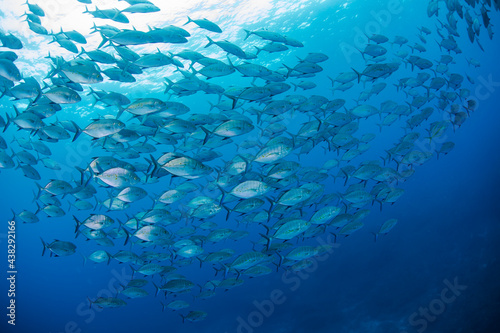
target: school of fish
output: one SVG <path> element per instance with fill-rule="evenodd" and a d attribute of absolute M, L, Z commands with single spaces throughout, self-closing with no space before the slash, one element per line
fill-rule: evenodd
<path fill-rule="evenodd" d="M 223 31 L 217 23 L 203 18 L 187 17 L 185 26 L 150 27 L 149 31 L 118 29 L 111 22 L 133 23 L 133 16 L 161 11 L 148 0 L 125 0 L 130 6 L 123 10 L 92 8 L 91 0 L 77 0 L 87 5 L 82 14 L 94 21 L 92 34 L 85 36 L 77 31 L 49 32 L 44 26 L 44 5 L 27 2 L 24 18 L 30 30 L 74 54 L 71 58 L 50 54 L 45 57 L 51 68 L 43 80 L 23 76 L 15 62 L 23 53 L 23 44 L 14 31 L 0 33 L 0 87 L 2 103 L 12 109 L 0 116 L 0 168 L 3 175 L 19 173 L 34 181 L 34 206 L 13 213 L 15 221 L 36 223 L 58 218 L 68 221 L 77 239 L 42 241 L 43 254 L 60 257 L 80 253 L 86 262 L 109 264 L 114 261 L 130 265 L 134 278 L 114 297 L 89 298 L 90 307 L 121 307 L 137 297 L 159 297 L 163 310 L 181 311 L 182 321 L 203 321 L 207 313 L 196 308 L 200 301 L 242 284 L 248 278 L 257 278 L 279 270 L 300 271 L 312 265 L 311 258 L 331 250 L 331 245 L 313 245 L 310 241 L 323 234 L 333 234 L 336 241 L 363 228 L 374 203 L 376 209 L 396 202 L 405 192 L 399 186 L 415 172 L 415 167 L 452 151 L 454 142 L 441 140 L 462 125 L 478 106 L 471 96 L 473 77 L 452 71 L 456 60 L 466 58 L 472 71 L 481 64 L 461 51 L 481 44 L 480 39 L 494 38 L 491 19 L 500 8 L 500 0 L 428 0 L 427 15 L 436 21 L 435 27 L 419 27 L 416 36 L 368 34 L 365 48 L 359 50 L 365 65 L 338 73 L 323 70 L 330 60 L 328 55 L 307 49 L 307 43 L 268 29 L 246 30 L 244 39 L 221 40 L 216 37 Z M 73 179 L 44 179 L 39 170 L 61 170 L 51 150 L 63 143 L 92 140 L 93 154 L 84 167 L 73 165 Z M 176 71 L 164 79 L 164 95 L 148 94 L 131 101 L 127 96 L 127 84 L 140 80 L 159 67 L 167 66 Z M 59 120 L 68 104 L 77 104 L 90 110 L 99 104 L 108 114 L 89 121 L 77 117 Z M 384 153 L 372 152 L 371 142 L 396 125 L 404 128 L 400 136 Z M 192 34 L 206 36 L 206 46 L 198 50 L 188 48 L 173 54 L 166 49 L 187 43 Z M 206 275 L 186 276 L 181 273 L 185 266 L 216 269 L 214 279 L 199 280 Z M 324 96 L 310 93 L 317 85 L 313 79 L 320 76 L 330 78 L 332 95 Z M 376 241 L 398 225 L 394 218 L 379 226 L 369 225 Z M 195 111 L 183 102 L 190 94 L 202 98 L 216 96 L 218 103 L 198 103 Z M 246 86 L 220 85 L 217 78 L 229 76 L 248 78 Z M 325 157 L 323 165 L 307 165 L 307 155 L 312 151 Z M 425 57 L 430 43 L 438 43 L 441 53 L 439 60 Z M 120 92 L 97 89 L 96 84 L 119 81 Z M 300 56 L 295 63 L 280 63 L 280 54 L 291 51 Z M 263 52 L 276 57 L 277 62 L 270 65 L 258 60 Z M 93 244 L 94 252 L 79 253 L 78 246 L 86 241 Z M 157 53 L 139 53 L 145 43 L 158 45 Z M 342 98 L 345 91 L 361 91 L 356 102 Z M 100 42 L 93 50 L 83 48 L 89 37 Z M 472 45 L 459 45 L 458 37 L 466 33 Z M 219 57 L 204 56 L 205 48 L 219 52 Z M 364 131 L 368 123 L 376 125 L 376 131 Z M 396 96 L 404 102 L 394 102 L 390 96 Z M 379 154 L 380 159 L 364 157 Z M 248 251 L 240 250 L 245 243 Z"/>

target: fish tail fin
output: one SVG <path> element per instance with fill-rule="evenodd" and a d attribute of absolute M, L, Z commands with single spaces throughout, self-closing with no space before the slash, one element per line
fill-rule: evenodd
<path fill-rule="evenodd" d="M 292 82 L 291 84 L 294 86 L 294 92 L 297 90 L 298 86 L 298 85 Z"/>
<path fill-rule="evenodd" d="M 95 177 L 95 174 L 92 168 L 90 166 L 88 169 L 90 173 L 90 175 L 88 179 L 85 183 L 85 186 L 87 186 L 91 180 Z M 97 206 L 97 197 L 93 197 L 96 199 L 96 207 L 93 209 L 95 210 Z"/>
<path fill-rule="evenodd" d="M 36 103 L 40 98 L 42 94 L 41 90 L 38 90 L 37 93 L 37 95 L 33 101 L 33 103 Z"/>
<path fill-rule="evenodd" d="M 12 120 L 11 119 L 8 113 L 6 113 L 6 124 L 3 130 L 3 132 L 5 132 L 9 126 Z"/>
<path fill-rule="evenodd" d="M 116 118 L 117 119 L 122 115 L 125 109 L 126 108 L 124 108 L 120 105 L 118 105 L 118 110 Z"/>
<path fill-rule="evenodd" d="M 80 230 L 79 229 L 82 224 L 76 217 L 76 216 L 73 215 L 73 219 L 75 220 L 76 225 L 75 229 L 75 233 L 76 233 Z"/>
<path fill-rule="evenodd" d="M 215 276 L 217 276 L 219 272 L 221 269 L 220 269 L 216 267 L 212 267 L 215 271 L 215 273 L 216 271 Z M 214 288 L 215 286 L 214 290 L 217 286 L 217 285 L 214 284 Z"/>
<path fill-rule="evenodd" d="M 11 220 L 14 221 L 16 217 L 16 214 L 12 208 L 11 211 L 13 214 L 13 216 Z"/>
<path fill-rule="evenodd" d="M 425 87 L 427 91 L 427 98 L 431 97 L 430 96 L 430 86 L 427 86 L 423 85 L 424 89 Z"/>
<path fill-rule="evenodd" d="M 268 223 L 270 221 L 272 214 L 273 207 L 273 203 L 272 202 L 268 210 L 267 211 L 268 215 L 267 220 Z M 269 233 L 268 231 L 267 233 Z"/>
<path fill-rule="evenodd" d="M 277 266 L 276 271 L 278 271 L 282 264 L 284 260 L 284 258 L 282 254 L 280 254 L 277 250 L 276 253 L 278 255 L 279 259 L 278 264 L 275 266 Z"/>
<path fill-rule="evenodd" d="M 50 41 L 46 44 L 50 44 L 53 43 L 57 41 L 57 39 L 54 34 L 52 30 L 50 34 L 49 32 L 49 35 L 52 35 L 52 41 Z"/>
<path fill-rule="evenodd" d="M 329 233 L 332 234 L 334 237 L 334 243 L 336 243 L 337 239 L 337 234 L 336 234 L 332 232 Z"/>
<path fill-rule="evenodd" d="M 211 110 L 216 106 L 210 101 L 208 101 L 208 102 L 210 106 L 209 111 L 213 111 Z"/>
<path fill-rule="evenodd" d="M 93 96 L 93 101 L 91 105 L 91 109 L 92 107 L 93 109 L 99 100 L 97 96 L 98 95 L 93 95 L 92 98 Z"/>
<path fill-rule="evenodd" d="M 164 81 L 165 87 L 164 95 L 165 94 L 171 89 L 171 88 L 174 84 L 174 82 L 169 79 L 165 77 L 164 80 L 168 82 L 165 83 Z"/>
<path fill-rule="evenodd" d="M 210 137 L 212 133 L 208 130 L 202 126 L 199 127 L 203 130 L 204 134 L 205 132 L 205 137 L 203 141 L 203 144 L 204 146 Z"/>
<path fill-rule="evenodd" d="M 43 239 L 40 237 L 42 244 L 43 245 L 42 256 L 44 256 L 45 252 L 48 247 L 47 243 L 45 243 Z"/>
<path fill-rule="evenodd" d="M 178 314 L 181 316 L 183 324 L 185 323 L 185 316 L 182 315 L 182 314 Z"/>
<path fill-rule="evenodd" d="M 83 185 L 84 175 L 85 170 L 77 166 L 74 167 L 78 170 L 76 171 L 79 171 L 81 175 L 80 181 L 80 184 Z"/>
<path fill-rule="evenodd" d="M 429 144 L 432 143 L 433 136 L 432 135 L 430 130 L 428 129 L 425 130 L 428 132 L 429 136 L 428 136 L 424 138 L 429 139 Z"/>
<path fill-rule="evenodd" d="M 246 158 L 240 155 L 238 155 L 246 164 L 245 170 L 244 170 L 243 174 L 246 174 L 251 168 L 251 161 L 250 161 Z"/>
<path fill-rule="evenodd" d="M 440 43 L 436 40 L 435 41 L 439 47 L 441 52 L 442 52 L 442 47 Z"/>
<path fill-rule="evenodd" d="M 132 271 L 132 276 L 131 278 L 132 280 L 136 271 L 133 267 L 134 266 L 129 265 L 129 267 L 130 267 Z"/>
<path fill-rule="evenodd" d="M 50 70 L 47 74 L 44 79 L 47 79 L 52 77 L 59 72 L 59 69 L 55 67 L 51 64 L 50 65 Z M 59 67 L 58 65 L 55 66 Z"/>
<path fill-rule="evenodd" d="M 37 212 L 40 212 L 41 208 L 39 204 L 38 205 L 38 201 L 36 204 L 37 206 L 37 210 L 35 211 L 35 215 L 39 213 Z"/>
<path fill-rule="evenodd" d="M 226 221 L 228 221 L 230 214 L 232 211 L 231 209 L 226 206 L 222 204 L 222 206 L 227 212 L 226 217 Z"/>
<path fill-rule="evenodd" d="M 183 26 L 188 24 L 194 21 L 188 16 L 187 15 L 188 21 L 184 24 L 183 25 Z"/>
<path fill-rule="evenodd" d="M 151 172 L 150 177 L 153 177 L 157 172 L 160 167 L 160 166 L 154 157 L 150 153 L 150 159 L 149 161 L 151 166 L 152 163 L 153 167 L 153 168 Z"/>
<path fill-rule="evenodd" d="M 219 189 L 220 190 L 222 195 L 221 196 L 220 204 L 222 204 L 224 199 L 227 192 L 219 185 L 217 185 Z"/>
<path fill-rule="evenodd" d="M 206 36 L 208 40 L 208 43 L 206 44 L 204 48 L 206 48 L 212 45 L 212 44 L 216 44 L 215 43 L 209 36 Z"/>
<path fill-rule="evenodd" d="M 38 191 L 39 192 L 35 195 L 35 199 L 34 197 L 33 202 L 39 199 L 40 196 L 43 188 L 42 187 L 41 185 L 36 182 L 35 183 L 37 187 Z"/>
<path fill-rule="evenodd" d="M 90 13 L 90 11 L 88 9 L 87 5 L 85 5 L 85 11 L 82 12 L 85 13 Z M 94 26 L 95 28 L 95 24 L 94 22 Z"/>
<path fill-rule="evenodd" d="M 361 55 L 364 61 L 366 61 L 365 54 L 362 50 L 359 49 L 355 46 L 354 48 L 359 52 L 360 52 Z"/>
<path fill-rule="evenodd" d="M 257 50 L 256 55 L 258 55 L 262 50 L 263 49 L 256 46 L 254 46 Z"/>
<path fill-rule="evenodd" d="M 320 131 L 321 128 L 324 124 L 323 120 L 322 120 L 316 116 L 315 115 L 313 116 L 319 123 L 318 131 Z"/>
<path fill-rule="evenodd" d="M 246 35 L 244 39 L 245 41 L 252 33 L 252 32 L 248 30 L 244 29 L 244 31 Z"/>
<path fill-rule="evenodd" d="M 87 261 L 87 257 L 82 254 L 80 254 L 83 260 L 83 265 L 84 267 Z"/>
<path fill-rule="evenodd" d="M 90 32 L 93 33 L 94 33 L 98 31 L 98 29 L 94 21 L 93 23 L 93 27 L 90 28 L 94 30 L 92 31 Z"/>
<path fill-rule="evenodd" d="M 235 68 L 235 67 L 230 58 L 229 59 L 229 55 L 225 56 L 227 57 L 230 67 Z"/>
<path fill-rule="evenodd" d="M 229 268 L 226 264 L 222 263 L 220 264 L 224 267 L 221 268 L 224 270 L 224 279 L 226 279 L 230 269 Z"/>
<path fill-rule="evenodd" d="M 197 257 L 196 258 L 200 263 L 200 268 L 202 268 L 203 260 L 201 258 Z"/>
<path fill-rule="evenodd" d="M 80 57 L 82 55 L 86 53 L 86 52 L 83 46 L 82 45 L 81 50 L 77 55 L 76 57 Z"/>
<path fill-rule="evenodd" d="M 231 108 L 234 109 L 235 109 L 238 101 L 238 97 L 228 97 L 232 100 L 232 104 Z"/>
<path fill-rule="evenodd" d="M 87 298 L 89 302 L 89 309 L 91 309 L 92 305 L 94 302 L 92 302 L 92 301 L 88 296 Z"/>
<path fill-rule="evenodd" d="M 399 171 L 400 165 L 401 165 L 400 161 L 396 160 L 398 159 L 393 159 L 395 162 L 397 166 L 396 170 Z"/>
<path fill-rule="evenodd" d="M 153 280 L 152 282 L 155 288 L 155 297 L 158 295 L 159 289 L 158 287 L 154 282 Z"/>
<path fill-rule="evenodd" d="M 293 71 L 293 68 L 291 68 L 285 64 L 283 62 L 283 66 L 287 69 L 287 73 L 286 78 L 288 78 Z"/>
<path fill-rule="evenodd" d="M 327 76 L 330 81 L 331 81 L 332 85 L 333 88 L 335 84 L 333 83 L 335 83 L 335 79 L 331 78 L 333 77 Z"/>
<path fill-rule="evenodd" d="M 87 96 L 92 94 L 92 95 L 96 94 L 96 93 L 91 86 L 89 86 L 90 92 L 85 95 Z"/>
<path fill-rule="evenodd" d="M 268 235 L 265 235 L 261 233 L 259 233 L 262 237 L 266 239 L 267 243 L 266 246 L 266 250 L 269 250 L 270 246 L 271 246 L 272 238 L 267 236 Z"/>
<path fill-rule="evenodd" d="M 358 79 L 358 83 L 360 83 L 361 78 L 362 74 L 354 69 L 354 68 L 351 67 L 351 68 L 355 73 L 356 74 Z"/>
<path fill-rule="evenodd" d="M 258 112 L 257 115 L 257 124 L 261 125 L 259 124 L 261 124 L 262 112 Z M 239 147 L 238 148 L 239 150 Z"/>
<path fill-rule="evenodd" d="M 372 232 L 372 233 L 374 236 L 374 242 L 376 242 L 378 237 L 378 233 Z"/>
<path fill-rule="evenodd" d="M 126 235 L 125 242 L 124 241 L 124 246 L 127 245 L 128 242 L 130 238 L 130 234 L 129 231 L 128 231 L 124 228 L 121 229 L 124 230 L 124 231 Z"/>
<path fill-rule="evenodd" d="M 43 87 L 41 87 L 41 90 L 47 89 L 51 87 L 44 81 L 43 82 Z M 58 66 L 60 65 L 55 65 Z"/>
<path fill-rule="evenodd" d="M 105 45 L 108 41 L 109 42 L 111 46 L 112 45 L 109 39 L 101 32 L 100 32 L 102 40 L 98 47 L 96 48 L 98 49 Z M 83 47 L 82 48 L 83 50 Z"/>
<path fill-rule="evenodd" d="M 73 125 L 76 129 L 76 131 L 72 141 L 73 142 L 79 137 L 82 132 L 81 128 L 73 121 L 71 121 Z"/>
<path fill-rule="evenodd" d="M 344 185 L 345 187 L 348 181 L 350 176 L 349 175 L 345 170 L 341 169 L 342 173 L 345 175 L 346 179 L 344 183 Z"/>
<path fill-rule="evenodd" d="M 163 313 L 166 307 L 164 303 L 160 301 L 160 303 L 162 306 L 162 311 Z"/>

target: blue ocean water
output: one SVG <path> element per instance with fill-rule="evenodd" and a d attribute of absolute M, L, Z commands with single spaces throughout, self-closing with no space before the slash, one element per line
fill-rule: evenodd
<path fill-rule="evenodd" d="M 496 55 L 500 49 L 496 38 L 490 40 L 484 29 L 479 38 L 485 51 L 469 41 L 464 20 L 459 20 L 460 36 L 455 38 L 463 53 L 451 53 L 455 63 L 450 65 L 450 72 L 471 76 L 474 85 L 465 79 L 462 85 L 478 100 L 477 108 L 456 132 L 449 128 L 442 142 L 453 141 L 455 149 L 416 167 L 414 175 L 396 185 L 406 192 L 394 205 L 367 205 L 371 212 L 363 221 L 365 227 L 348 237 L 339 237 L 333 248 L 304 271 L 293 273 L 282 268 L 266 276 L 244 280 L 242 285 L 228 291 L 217 290 L 216 296 L 206 300 L 192 300 L 198 292 L 197 286 L 191 293 L 154 297 L 155 291 L 151 284 L 145 287 L 149 297 L 126 300 L 127 306 L 114 309 L 89 308 L 88 298 L 115 297 L 118 283 L 125 284 L 131 279 L 131 267 L 113 260 L 108 264 L 83 263 L 82 257 L 101 247 L 81 236 L 75 240 L 73 214 L 83 219 L 91 213 L 67 208 L 71 195 L 61 199 L 66 215 L 60 218 L 48 218 L 40 211 L 38 224 L 16 223 L 16 326 L 9 325 L 4 314 L 1 323 L 3 332 L 266 332 L 495 332 L 500 300 L 498 255 L 499 217 L 498 193 L 500 157 L 498 141 L 500 71 Z M 330 58 L 320 65 L 325 69 L 308 80 L 318 84 L 315 89 L 294 92 L 308 97 L 314 95 L 345 99 L 349 108 L 353 108 L 363 87 L 363 82 L 345 91 L 332 91 L 329 77 L 353 69 L 362 70 L 366 63 L 355 48 L 363 36 L 359 32 L 386 34 L 391 40 L 397 35 L 406 36 L 410 44 L 421 43 L 428 51 L 414 54 L 435 61 L 444 53 L 436 44 L 438 20 L 427 15 L 428 1 L 343 1 L 325 1 L 297 2 L 263 1 L 248 8 L 242 4 L 194 3 L 188 15 L 193 18 L 207 15 L 228 33 L 224 37 L 252 52 L 250 44 L 260 42 L 256 35 L 245 40 L 243 30 L 267 29 L 285 34 L 304 43 L 304 48 L 293 48 L 281 54 L 260 53 L 256 62 L 277 70 L 282 64 L 294 64 L 310 52 L 322 52 Z M 47 144 L 53 152 L 51 158 L 61 163 L 63 170 L 59 173 L 37 166 L 43 185 L 56 178 L 69 180 L 80 177 L 74 166 L 85 168 L 94 157 L 107 153 L 90 145 L 90 137 L 83 134 L 74 143 L 68 140 Z M 37 210 L 33 198 L 37 188 L 33 180 L 23 176 L 21 170 L 1 169 L 2 234 L 6 234 L 12 211 Z M 352 161 L 356 166 L 363 161 L 378 160 L 404 133 L 405 118 L 380 131 L 376 125 L 380 120 L 376 115 L 360 122 L 359 133 L 377 134 L 368 152 Z M 17 51 L 21 63 L 24 53 L 28 58 L 19 69 L 42 80 L 51 62 L 45 58 L 51 38 L 37 36 L 22 23 L 23 50 Z M 165 99 L 160 72 L 148 68 L 133 85 L 105 81 L 92 87 L 121 92 L 132 99 L 149 96 Z M 252 235 L 239 241 L 226 240 L 219 248 L 233 248 L 237 254 L 252 251 L 252 244 L 265 229 L 257 224 L 239 225 L 235 213 L 227 223 L 224 211 L 209 219 L 221 227 L 249 231 Z M 83 102 L 65 106 L 58 114 L 58 120 L 73 120 L 83 127 L 99 116 L 116 113 L 116 108 L 91 107 L 91 97 L 81 93 Z M 394 75 L 378 80 L 388 85 L 380 95 L 372 96 L 367 103 L 378 106 L 387 99 L 405 105 L 410 88 L 395 89 L 399 78 L 416 75 L 420 70 L 403 63 Z M 327 160 L 340 158 L 335 151 L 327 151 L 324 143 L 315 143 L 315 148 L 299 157 L 290 155 L 287 159 L 300 162 L 301 167 L 319 167 Z M 57 258 L 42 255 L 40 237 L 49 242 L 56 239 L 69 241 L 77 245 L 77 255 Z M 179 273 L 199 283 L 222 278 L 211 266 L 194 261 L 191 265 L 179 268 Z M 184 47 L 171 46 L 173 54 L 184 48 L 190 48 L 225 61 L 225 54 L 218 54 L 211 48 L 204 49 L 206 31 L 186 25 L 194 39 Z M 218 96 L 198 93 L 187 97 L 172 96 L 170 100 L 182 102 L 198 113 L 208 113 L 209 101 L 216 104 Z M 145 198 L 124 211 L 108 212 L 102 206 L 97 212 L 121 219 L 151 208 L 151 201 Z M 250 80 L 237 74 L 208 80 L 225 87 L 250 85 Z M 345 192 L 344 177 L 333 178 L 339 172 L 337 167 L 324 182 L 326 192 Z M 29 137 L 29 132 L 18 131 L 12 124 L 2 136 L 16 152 L 21 149 L 11 139 L 17 136 Z M 190 308 L 175 312 L 162 309 L 161 303 L 181 299 L 192 303 Z M 375 243 L 372 232 L 377 232 L 383 222 L 392 218 L 399 219 L 396 227 L 386 235 L 380 235 Z M 184 323 L 179 314 L 185 315 L 191 310 L 207 311 L 208 315 L 204 321 Z M 168 177 L 146 187 L 150 195 L 157 195 L 170 188 Z M 429 123 L 444 119 L 435 100 L 428 103 L 437 110 L 432 119 L 416 130 L 424 137 Z M 328 232 L 301 243 L 315 246 L 332 242 L 333 236 Z M 6 95 L 1 100 L 1 115 L 13 114 L 12 103 Z M 2 278 L 3 311 L 7 312 L 9 284 Z M 227 160 L 236 154 L 235 144 L 218 148 Z M 421 25 L 433 30 L 424 43 L 417 37 Z M 4 252 L 2 270 L 7 275 L 7 244 L 4 236 L 0 241 Z M 498 35 L 498 12 L 492 9 L 490 15 L 494 33 Z M 302 123 L 285 120 L 289 132 L 297 133 Z M 164 23 L 181 25 L 187 20 L 183 11 L 176 20 Z M 440 1 L 440 21 L 446 20 L 446 4 Z M 172 149 L 158 144 L 155 158 Z M 122 240 L 116 240 L 117 248 L 105 249 L 112 253 L 129 248 L 121 246 Z M 465 58 L 480 60 L 480 68 L 470 67 Z M 400 46 L 387 44 L 391 60 Z M 75 56 L 60 48 L 54 48 L 68 60 Z M 83 32 L 97 47 L 100 37 Z M 304 216 L 312 216 L 315 206 L 304 207 Z M 50 20 L 49 8 L 58 12 L 60 8 L 46 5 L 47 25 Z M 89 22 L 116 24 L 81 15 Z M 122 2 L 108 1 L 102 7 L 122 6 Z M 136 17 L 161 14 L 130 14 L 132 24 Z M 1 25 L 4 31 L 16 34 L 16 30 Z M 249 102 L 243 109 L 262 106 Z M 236 12 L 250 8 L 256 9 L 254 13 Z M 481 19 L 478 4 L 473 14 Z M 206 252 L 215 251 L 213 245 L 207 244 Z M 107 199 L 104 190 L 98 200 Z M 157 4 L 165 12 L 169 6 Z M 3 19 L 11 19 L 7 9 Z M 170 46 L 161 46 L 166 53 Z M 115 24 L 123 29 L 132 27 Z"/>

